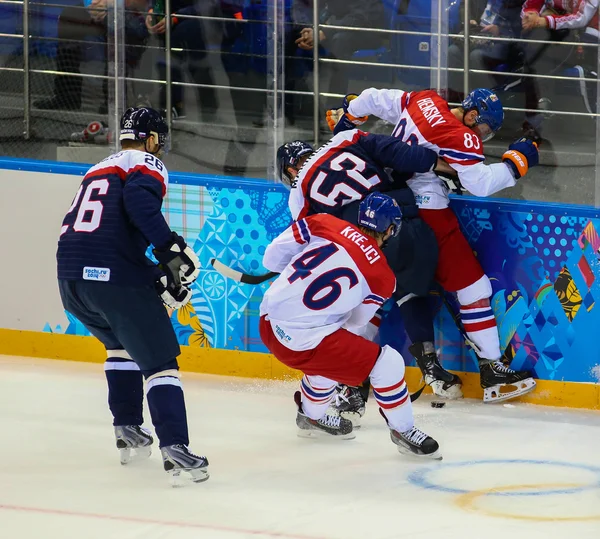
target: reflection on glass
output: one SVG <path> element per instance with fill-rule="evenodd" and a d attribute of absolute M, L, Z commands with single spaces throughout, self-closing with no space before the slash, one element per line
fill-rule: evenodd
<path fill-rule="evenodd" d="M 342 96 L 372 87 L 414 91 L 433 87 L 455 107 L 475 87 L 493 88 L 506 109 L 503 128 L 484 146 L 488 162 L 498 161 L 510 143 L 523 136 L 537 140 L 542 163 L 514 188 L 497 196 L 589 204 L 596 180 L 596 135 L 598 51 L 598 0 L 583 0 L 569 4 L 555 0 L 400 0 L 271 0 L 119 0 L 124 14 L 115 16 L 112 0 L 30 1 L 24 18 L 22 2 L 0 0 L 0 75 L 3 98 L 0 107 L 0 150 L 1 154 L 94 162 L 109 149 L 108 111 L 115 82 L 109 76 L 112 61 L 115 17 L 124 29 L 121 41 L 124 106 L 146 105 L 160 110 L 171 119 L 173 148 L 167 159 L 170 170 L 266 178 L 275 138 L 325 142 L 331 134 L 325 120 L 326 109 L 340 107 Z M 279 82 L 282 122 L 278 137 L 273 137 L 274 72 L 285 79 Z M 389 134 L 393 126 L 384 120 L 372 121 L 363 128 Z M 23 22 L 29 25 L 28 69 L 24 57 Z M 29 109 L 22 91 L 29 87 Z M 272 19 L 276 11 L 283 24 Z"/>

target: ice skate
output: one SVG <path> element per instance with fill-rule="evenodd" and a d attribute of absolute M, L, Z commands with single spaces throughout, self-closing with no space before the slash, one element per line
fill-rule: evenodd
<path fill-rule="evenodd" d="M 354 429 L 360 428 L 361 424 L 361 419 L 364 415 L 366 410 L 366 403 L 358 388 L 343 385 L 337 387 L 336 392 L 335 401 L 331 404 L 330 408 L 336 411 L 343 418 L 350 420 Z"/>
<path fill-rule="evenodd" d="M 161 448 L 164 466 L 165 471 L 171 475 L 171 482 L 174 487 L 182 486 L 185 478 L 181 476 L 181 472 L 186 472 L 191 476 L 191 480 L 197 483 L 205 481 L 209 478 L 209 474 L 208 469 L 209 463 L 206 457 L 197 455 L 191 452 L 188 447 L 182 444 L 178 444 Z"/>
<path fill-rule="evenodd" d="M 343 439 L 351 439 L 355 438 L 351 421 L 340 416 L 338 412 L 334 408 L 330 407 L 324 417 L 318 420 L 312 419 L 305 415 L 302 408 L 301 395 L 299 391 L 294 394 L 294 399 L 298 408 L 296 420 L 296 424 L 298 428 L 298 436 L 303 437 L 321 437 L 334 436 Z"/>
<path fill-rule="evenodd" d="M 515 371 L 506 366 L 500 361 L 493 361 L 491 362 L 480 362 L 480 381 L 481 385 L 484 390 L 484 401 L 485 403 L 506 401 L 523 395 L 535 389 L 536 383 L 529 371 Z"/>
<path fill-rule="evenodd" d="M 452 399 L 458 399 L 464 397 L 461 389 L 462 381 L 458 376 L 447 371 L 441 366 L 434 348 L 433 343 L 429 342 L 423 343 L 415 343 L 409 347 L 410 353 L 415 357 L 417 364 L 423 375 L 426 384 L 430 386 L 435 395 L 443 398 Z"/>
<path fill-rule="evenodd" d="M 436 460 L 442 460 L 442 455 L 436 440 L 414 426 L 410 430 L 401 433 L 391 428 L 385 414 L 381 408 L 379 410 L 381 415 L 390 429 L 390 436 L 391 440 L 397 447 L 398 451 L 402 454 L 424 458 L 428 458 Z"/>
<path fill-rule="evenodd" d="M 390 437 L 393 443 L 396 444 L 398 451 L 402 454 L 437 460 L 442 460 L 442 455 L 439 448 L 439 444 L 432 437 L 414 427 L 408 431 L 401 433 L 390 428 Z"/>
<path fill-rule="evenodd" d="M 118 426 L 114 427 L 116 439 L 116 445 L 120 453 L 120 461 L 122 465 L 127 464 L 132 461 L 146 459 L 150 457 L 151 453 L 151 446 L 154 441 L 150 431 L 140 426 L 134 425 L 128 425 L 124 426 Z"/>

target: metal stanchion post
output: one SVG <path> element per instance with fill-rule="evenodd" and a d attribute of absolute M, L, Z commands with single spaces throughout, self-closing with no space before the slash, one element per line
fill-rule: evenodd
<path fill-rule="evenodd" d="M 594 204 L 596 208 L 600 208 L 600 149 L 598 148 L 600 141 L 600 116 L 596 116 L 596 170 L 594 186 Z M 598 113 L 598 105 L 600 105 L 600 79 L 596 81 L 596 113 Z M 596 58 L 597 66 L 596 73 L 600 74 L 600 35 L 598 41 L 598 47 L 596 50 Z"/>
<path fill-rule="evenodd" d="M 442 46 L 441 48 L 442 40 L 442 0 L 437 0 L 437 48 L 437 65 L 436 88 L 437 92 L 439 93 L 441 89 L 441 66 Z"/>
<path fill-rule="evenodd" d="M 30 116 L 31 112 L 30 107 L 31 103 L 30 88 L 30 73 L 29 50 L 30 41 L 29 20 L 29 0 L 24 0 L 23 5 L 23 52 L 24 82 L 23 86 L 24 100 L 24 131 L 23 133 L 25 141 L 29 139 L 31 135 Z"/>
<path fill-rule="evenodd" d="M 166 90 L 165 94 L 166 112 L 166 119 L 170 132 L 172 128 L 172 84 L 171 61 L 171 33 L 172 27 L 171 22 L 171 11 L 170 0 L 165 0 L 165 7 L 166 27 L 165 36 L 165 53 L 166 75 Z"/>
<path fill-rule="evenodd" d="M 464 55 L 464 69 L 463 88 L 465 97 L 469 92 L 469 66 L 470 40 L 469 42 L 470 26 L 469 1 L 465 1 L 464 4 Z"/>
<path fill-rule="evenodd" d="M 319 55 L 318 51 L 319 47 L 319 17 L 318 0 L 314 0 L 313 3 L 313 91 L 314 95 L 313 108 L 313 120 L 314 142 L 317 147 L 319 144 L 319 96 L 320 92 L 319 81 Z"/>

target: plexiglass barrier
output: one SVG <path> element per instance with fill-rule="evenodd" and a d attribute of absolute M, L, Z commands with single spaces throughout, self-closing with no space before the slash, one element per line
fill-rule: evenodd
<path fill-rule="evenodd" d="M 434 88 L 455 107 L 473 87 L 494 88 L 505 109 L 505 123 L 495 138 L 484 146 L 487 160 L 498 161 L 510 142 L 524 135 L 540 141 L 540 164 L 515 186 L 494 196 L 517 199 L 600 205 L 598 150 L 598 3 L 585 0 L 566 12 L 564 3 L 529 0 L 370 0 L 153 0 L 0 0 L 0 155 L 92 163 L 114 151 L 117 144 L 114 133 L 120 115 L 126 107 L 146 104 L 162 110 L 172 129 L 173 148 L 166 160 L 169 170 L 274 179 L 276 150 L 282 142 L 299 138 L 318 145 L 331 137 L 325 119 L 326 109 L 340 106 L 342 96 L 372 87 L 414 90 Z M 372 117 L 363 129 L 390 134 L 394 126 Z"/>

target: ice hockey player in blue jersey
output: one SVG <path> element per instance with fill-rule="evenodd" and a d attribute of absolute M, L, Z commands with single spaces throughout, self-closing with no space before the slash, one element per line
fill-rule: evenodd
<path fill-rule="evenodd" d="M 114 419 L 114 429 L 122 465 L 134 458 L 149 457 L 153 439 L 149 431 L 143 428 L 143 381 L 145 377 L 148 405 L 162 455 L 165 470 L 170 473 L 174 484 L 180 483 L 181 472 L 187 472 L 196 483 L 208 479 L 208 460 L 191 452 L 188 447 L 188 430 L 183 390 L 178 370 L 179 345 L 165 306 L 177 310 L 192 298 L 189 286 L 199 274 L 199 259 L 182 237 L 170 230 L 161 212 L 162 202 L 168 186 L 168 173 L 159 156 L 168 149 L 168 126 L 158 112 L 149 108 L 129 108 L 122 117 L 120 135 L 122 151 L 106 158 L 87 172 L 64 219 L 59 238 L 57 256 L 59 290 L 65 309 L 79 319 L 92 334 L 100 340 L 107 350 L 105 372 L 108 385 L 108 403 Z M 154 246 L 153 253 L 160 264 L 153 264 L 145 254 L 150 243 Z"/>

